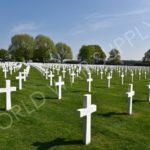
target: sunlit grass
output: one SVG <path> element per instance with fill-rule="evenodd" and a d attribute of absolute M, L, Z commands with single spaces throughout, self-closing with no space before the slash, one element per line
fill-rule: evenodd
<path fill-rule="evenodd" d="M 82 120 L 79 116 L 79 114 L 76 110 L 82 107 L 83 99 L 83 95 L 88 93 L 87 88 L 86 75 L 82 72 L 80 76 L 83 78 L 76 78 L 73 86 L 70 82 L 70 78 L 67 73 L 65 81 L 65 86 L 62 91 L 63 100 L 57 100 L 57 96 L 55 92 L 55 86 L 51 87 L 49 85 L 49 80 L 46 80 L 39 71 L 31 67 L 30 73 L 27 81 L 23 83 L 23 90 L 15 92 L 12 93 L 12 105 L 13 107 L 11 112 L 5 112 L 5 94 L 0 94 L 0 126 L 8 126 L 10 123 L 10 116 L 12 119 L 12 124 L 10 128 L 4 130 L 0 129 L 0 150 L 14 150 L 19 149 L 24 150 L 41 149 L 73 150 L 78 149 L 85 150 L 98 149 L 96 150 L 117 149 L 145 149 L 149 150 L 150 148 L 150 105 L 147 101 L 147 87 L 146 87 L 148 80 L 144 80 L 144 75 L 143 73 L 142 78 L 139 82 L 137 74 L 135 77 L 134 86 L 135 94 L 133 104 L 133 115 L 131 116 L 127 115 L 127 98 L 125 93 L 127 92 L 130 81 L 130 76 L 125 78 L 125 83 L 122 87 L 118 74 L 114 73 L 111 82 L 111 88 L 107 89 L 107 80 L 105 75 L 104 80 L 100 80 L 100 74 L 98 77 L 95 72 L 92 72 L 92 77 L 94 80 L 92 83 L 92 103 L 97 105 L 97 112 L 92 114 L 92 141 L 90 145 L 86 146 L 82 145 Z M 18 72 L 17 72 L 11 76 L 9 74 L 7 78 L 11 80 L 11 85 L 18 87 L 18 81 L 14 79 Z M 5 87 L 5 82 L 3 74 L 1 69 L 0 74 L 0 87 Z M 58 80 L 56 76 L 54 80 Z"/>

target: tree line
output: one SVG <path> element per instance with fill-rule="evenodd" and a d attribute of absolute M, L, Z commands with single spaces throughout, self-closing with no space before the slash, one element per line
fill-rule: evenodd
<path fill-rule="evenodd" d="M 67 44 L 60 42 L 54 44 L 53 40 L 48 37 L 49 36 L 41 35 L 37 35 L 34 39 L 31 35 L 25 34 L 21 34 L 17 35 L 14 35 L 11 39 L 11 43 L 9 47 L 8 51 L 11 55 L 11 59 L 17 61 L 26 61 L 26 62 L 30 60 L 42 62 L 46 62 L 51 59 L 53 58 L 57 59 L 62 62 L 64 58 L 65 59 L 72 59 L 73 57 L 71 48 Z"/>
<path fill-rule="evenodd" d="M 37 62 L 49 62 L 53 60 L 54 61 L 61 62 L 61 63 L 66 59 L 72 60 L 73 59 L 73 55 L 71 47 L 67 44 L 63 42 L 59 42 L 55 44 L 53 40 L 47 36 L 45 35 L 37 35 L 34 39 L 31 35 L 27 34 L 15 34 L 11 39 L 11 43 L 9 46 L 8 50 L 2 49 L 0 49 L 0 59 L 4 61 L 6 60 L 17 61 L 23 61 L 27 62 L 31 60 Z M 122 64 L 121 57 L 119 50 L 115 49 L 110 50 L 108 59 L 106 59 L 107 57 L 103 49 L 98 45 L 83 45 L 79 50 L 78 57 L 78 61 L 83 63 L 96 64 L 102 64 L 106 62 L 106 60 L 108 64 Z M 150 50 L 148 50 L 144 55 L 144 56 L 142 60 L 145 62 L 150 61 Z"/>

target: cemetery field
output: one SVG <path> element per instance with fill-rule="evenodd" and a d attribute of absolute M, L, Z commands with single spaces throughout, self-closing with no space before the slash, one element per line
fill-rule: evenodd
<path fill-rule="evenodd" d="M 91 71 L 93 80 L 92 85 L 92 104 L 97 104 L 97 111 L 92 114 L 92 143 L 86 146 L 82 142 L 82 132 L 83 118 L 80 118 L 78 109 L 83 107 L 83 95 L 88 93 L 87 90 L 87 74 L 83 71 L 81 72 L 80 77 L 75 78 L 75 83 L 71 85 L 70 76 L 66 72 L 65 85 L 62 89 L 62 100 L 57 100 L 56 87 L 54 86 L 50 87 L 49 82 L 39 71 L 32 67 L 31 67 L 29 75 L 26 82 L 23 82 L 23 89 L 18 91 L 18 80 L 14 79 L 18 75 L 18 71 L 11 76 L 9 74 L 7 78 L 11 80 L 11 86 L 17 86 L 17 91 L 12 93 L 12 109 L 9 113 L 5 111 L 5 94 L 0 94 L 0 150 L 45 150 L 49 149 L 66 150 L 114 150 L 118 149 L 123 150 L 142 150 L 140 149 L 149 150 L 150 148 L 150 104 L 147 100 L 147 90 L 148 78 L 144 80 L 144 75 L 143 73 L 139 82 L 137 73 L 134 77 L 134 87 L 135 95 L 133 98 L 133 115 L 127 115 L 127 95 L 125 94 L 128 90 L 128 85 L 130 82 L 130 76 L 125 77 L 124 85 L 121 85 L 121 80 L 116 72 L 113 73 L 113 77 L 111 81 L 111 87 L 107 89 L 107 79 L 105 75 L 102 81 L 95 71 Z M 0 88 L 5 86 L 4 74 L 0 68 Z M 55 80 L 57 80 L 57 75 L 55 74 Z"/>

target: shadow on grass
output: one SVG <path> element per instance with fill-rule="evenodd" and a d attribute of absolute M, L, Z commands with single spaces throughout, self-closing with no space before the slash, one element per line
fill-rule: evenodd
<path fill-rule="evenodd" d="M 75 90 L 71 92 L 76 93 L 81 93 L 79 92 L 83 93 L 81 92 L 88 93 L 88 91 L 86 90 Z"/>
<path fill-rule="evenodd" d="M 3 108 L 0 108 L 0 111 L 5 111 L 7 109 Z"/>
<path fill-rule="evenodd" d="M 133 102 L 134 103 L 144 103 L 149 101 L 143 100 L 134 99 Z"/>
<path fill-rule="evenodd" d="M 92 88 L 104 89 L 108 89 L 107 85 L 105 86 L 95 86 Z"/>
<path fill-rule="evenodd" d="M 37 100 L 44 100 L 45 99 L 47 100 L 50 99 L 48 100 L 53 99 L 57 99 L 57 97 L 33 97 Z"/>
<path fill-rule="evenodd" d="M 81 142 L 83 141 L 79 140 L 66 141 L 65 138 L 57 138 L 53 140 L 48 142 L 36 142 L 32 144 L 33 146 L 37 147 L 37 150 L 47 150 L 53 147 L 58 146 L 59 146 L 63 145 L 61 146 L 66 145 L 80 145 L 83 143 Z"/>
<path fill-rule="evenodd" d="M 110 112 L 106 113 L 99 113 L 98 116 L 107 117 L 116 116 L 127 115 L 127 113 L 125 112 Z"/>

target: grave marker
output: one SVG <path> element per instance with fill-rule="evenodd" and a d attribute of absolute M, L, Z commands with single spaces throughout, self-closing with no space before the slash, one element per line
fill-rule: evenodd
<path fill-rule="evenodd" d="M 110 81 L 112 77 L 110 74 L 110 72 L 107 77 L 108 81 L 108 88 L 110 88 Z"/>
<path fill-rule="evenodd" d="M 128 92 L 126 93 L 128 97 L 128 114 L 131 115 L 132 113 L 132 99 L 135 94 L 135 92 L 133 90 L 133 84 L 129 84 L 128 88 Z"/>
<path fill-rule="evenodd" d="M 48 76 L 50 79 L 50 86 L 54 85 L 53 84 L 53 79 L 54 75 L 51 70 L 50 73 Z"/>
<path fill-rule="evenodd" d="M 150 79 L 147 86 L 148 88 L 148 102 L 150 102 Z"/>
<path fill-rule="evenodd" d="M 55 86 L 58 86 L 58 99 L 61 99 L 62 97 L 62 85 L 64 85 L 64 80 L 63 82 L 61 76 L 59 76 L 58 82 L 55 83 Z"/>
<path fill-rule="evenodd" d="M 88 92 L 91 92 L 91 83 L 93 80 L 91 77 L 91 73 L 89 71 L 88 76 L 88 80 L 87 78 L 88 86 Z"/>
<path fill-rule="evenodd" d="M 6 93 L 6 111 L 9 111 L 11 108 L 11 92 L 16 91 L 16 87 L 11 87 L 11 81 L 10 80 L 6 80 L 6 88 L 0 88 L 0 93 Z"/>
<path fill-rule="evenodd" d="M 19 72 L 19 76 L 16 77 L 17 80 L 19 80 L 19 90 L 23 89 L 22 88 L 22 78 L 23 80 L 25 76 L 24 75 L 23 77 L 21 72 Z"/>
<path fill-rule="evenodd" d="M 85 108 L 83 108 L 76 110 L 80 112 L 80 117 L 84 117 L 83 130 L 83 141 L 85 145 L 90 144 L 91 140 L 91 114 L 96 111 L 97 107 L 96 105 L 92 104 L 91 103 L 91 96 L 90 94 L 86 94 L 85 96 L 84 94 L 83 107 Z"/>

